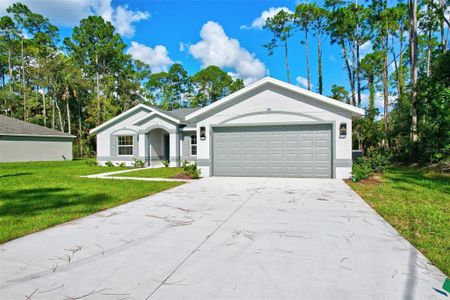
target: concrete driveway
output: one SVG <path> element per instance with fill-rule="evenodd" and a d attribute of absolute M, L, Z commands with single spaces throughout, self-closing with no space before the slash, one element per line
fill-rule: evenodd
<path fill-rule="evenodd" d="M 119 299 L 206 299 L 217 298 L 266 299 L 290 298 L 305 299 L 447 299 L 432 289 L 441 287 L 445 277 L 340 180 L 255 178 L 205 178 L 134 202 L 18 239 L 0 246 L 0 299 Z"/>

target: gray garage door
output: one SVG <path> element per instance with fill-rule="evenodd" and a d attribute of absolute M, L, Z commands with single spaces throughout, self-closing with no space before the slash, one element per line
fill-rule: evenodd
<path fill-rule="evenodd" d="M 316 177 L 331 178 L 331 125 L 291 125 L 289 126 L 214 127 L 213 132 L 213 175 L 220 176 L 305 177 Z"/>

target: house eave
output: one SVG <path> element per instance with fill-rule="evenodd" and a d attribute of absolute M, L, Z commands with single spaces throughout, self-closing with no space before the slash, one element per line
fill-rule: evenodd
<path fill-rule="evenodd" d="M 258 81 L 217 101 L 216 102 L 205 107 L 186 116 L 186 121 L 187 121 L 199 118 L 202 115 L 213 110 L 218 108 L 223 105 L 231 101 L 236 98 L 246 94 L 262 86 L 269 84 L 279 87 L 283 88 L 290 91 L 316 100 L 341 109 L 348 111 L 352 113 L 352 117 L 358 118 L 364 116 L 365 112 L 364 109 L 359 108 L 339 101 L 298 87 L 270 77 L 266 77 Z"/>

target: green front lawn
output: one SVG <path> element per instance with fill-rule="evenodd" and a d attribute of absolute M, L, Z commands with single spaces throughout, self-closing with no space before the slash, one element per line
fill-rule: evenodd
<path fill-rule="evenodd" d="M 183 173 L 183 168 L 171 168 L 167 167 L 169 168 L 149 168 L 137 171 L 133 171 L 131 172 L 112 175 L 112 176 L 123 177 L 133 177 L 154 178 L 169 178 L 181 173 Z"/>
<path fill-rule="evenodd" d="M 450 175 L 421 169 L 403 168 L 392 168 L 383 175 L 380 183 L 373 182 L 349 183 L 352 188 L 364 199 L 386 220 L 448 276 L 450 275 Z"/>
<path fill-rule="evenodd" d="M 75 219 L 137 199 L 180 185 L 180 182 L 155 182 L 80 178 L 79 176 L 126 169 L 117 167 L 112 168 L 87 165 L 85 160 L 77 160 L 73 161 L 49 162 L 0 163 L 0 243 L 2 243 L 51 226 Z"/>

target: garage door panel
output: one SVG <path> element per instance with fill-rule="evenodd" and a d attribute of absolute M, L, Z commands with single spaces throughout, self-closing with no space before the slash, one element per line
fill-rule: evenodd
<path fill-rule="evenodd" d="M 214 128 L 213 141 L 213 175 L 230 176 L 259 176 L 292 177 L 331 177 L 331 125 L 293 125 L 291 126 L 227 127 Z"/>

